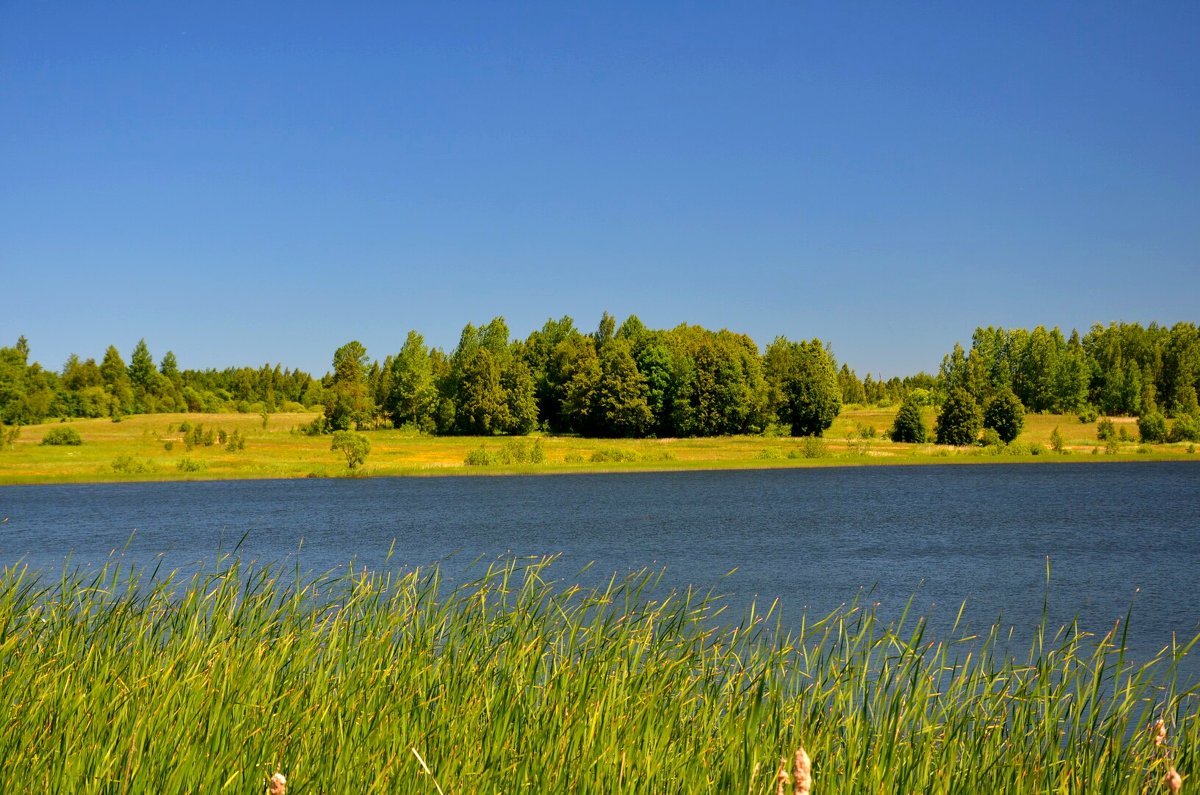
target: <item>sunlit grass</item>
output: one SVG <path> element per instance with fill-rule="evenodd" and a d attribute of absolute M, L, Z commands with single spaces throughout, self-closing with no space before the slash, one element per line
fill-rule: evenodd
<path fill-rule="evenodd" d="M 693 439 L 595 439 L 548 435 L 540 436 L 545 459 L 539 464 L 466 467 L 467 456 L 480 448 L 499 452 L 508 441 L 503 437 L 437 437 L 390 429 L 369 431 L 372 449 L 363 468 L 348 473 L 342 454 L 330 450 L 329 436 L 308 437 L 296 431 L 317 415 L 304 413 L 271 415 L 265 429 L 258 414 L 174 414 L 130 416 L 117 424 L 108 419 L 72 420 L 84 443 L 78 447 L 44 446 L 38 443 L 57 422 L 23 428 L 14 447 L 0 451 L 0 484 L 63 482 L 311 477 L 572 472 L 800 467 L 806 466 L 1037 461 L 1200 460 L 1185 444 L 1142 446 L 1135 441 L 1123 441 L 1112 454 L 1096 438 L 1096 423 L 1083 424 L 1073 415 L 1027 415 L 1024 433 L 1003 455 L 977 447 L 956 448 L 926 444 L 895 444 L 886 437 L 896 409 L 850 408 L 843 411 L 826 433 L 818 455 L 809 455 L 803 440 L 779 436 L 740 436 Z M 186 449 L 180 426 L 185 422 L 215 431 L 238 432 L 245 440 L 244 450 L 229 451 L 217 444 Z M 1047 455 L 1055 427 L 1064 436 L 1066 455 Z M 1136 438 L 1136 425 L 1130 420 L 1113 420 Z M 926 408 L 926 423 L 933 428 L 934 409 Z"/>
<path fill-rule="evenodd" d="M 780 762 L 802 745 L 811 758 L 814 792 L 1136 793 L 1162 791 L 1168 768 L 1193 776 L 1198 728 L 1196 693 L 1178 690 L 1174 673 L 1185 649 L 1171 648 L 1153 661 L 1131 661 L 1124 654 L 1119 630 L 1103 638 L 1043 627 L 1022 654 L 1008 654 L 1008 638 L 997 627 L 984 637 L 934 639 L 923 621 L 907 615 L 888 625 L 857 605 L 805 623 L 795 635 L 781 631 L 770 611 L 738 620 L 719 614 L 718 604 L 694 593 L 660 593 L 653 573 L 644 571 L 591 590 L 555 580 L 545 561 L 504 562 L 469 584 L 450 590 L 435 569 L 386 574 L 363 571 L 314 578 L 227 558 L 210 573 L 155 579 L 113 563 L 94 574 L 69 573 L 49 581 L 13 568 L 0 575 L 0 695 L 6 708 L 0 723 L 0 778 L 11 792 L 261 792 L 276 771 L 287 777 L 289 792 L 773 793 Z"/>

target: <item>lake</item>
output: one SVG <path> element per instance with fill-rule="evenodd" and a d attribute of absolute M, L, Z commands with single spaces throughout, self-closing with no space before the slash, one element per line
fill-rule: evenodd
<path fill-rule="evenodd" d="M 725 594 L 735 618 L 755 599 L 761 607 L 779 597 L 787 622 L 823 614 L 858 597 L 894 617 L 911 597 L 916 610 L 944 631 L 965 601 L 967 623 L 980 631 L 999 618 L 1020 633 L 1039 623 L 1045 603 L 1054 627 L 1078 618 L 1086 629 L 1102 633 L 1133 608 L 1132 645 L 1143 656 L 1200 630 L 1196 577 L 1200 555 L 1200 464 L 1128 463 L 912 466 L 549 476 L 396 478 L 29 486 L 0 487 L 0 558 L 4 566 L 25 563 L 54 575 L 65 565 L 97 566 L 115 553 L 135 562 L 190 569 L 239 543 L 241 557 L 319 572 L 338 567 L 405 568 L 440 563 L 452 582 L 475 576 L 484 563 L 506 556 L 560 555 L 552 571 L 565 580 L 592 583 L 646 567 L 665 570 L 664 587 L 698 586 Z"/>

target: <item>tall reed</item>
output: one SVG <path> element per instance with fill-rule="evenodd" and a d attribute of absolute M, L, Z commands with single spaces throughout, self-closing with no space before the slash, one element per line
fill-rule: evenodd
<path fill-rule="evenodd" d="M 1196 767 L 1198 695 L 1177 685 L 1176 669 L 1191 642 L 1143 663 L 1127 659 L 1119 633 L 1094 639 L 1071 627 L 1039 630 L 1028 653 L 1014 656 L 1000 627 L 983 637 L 933 639 L 922 620 L 885 623 L 855 604 L 786 633 L 771 610 L 726 626 L 718 601 L 692 592 L 659 593 L 656 573 L 643 571 L 589 590 L 557 579 L 545 560 L 504 561 L 471 583 L 451 589 L 434 568 L 389 574 L 354 570 L 312 578 L 231 558 L 193 577 L 155 576 L 113 563 L 94 573 L 68 572 L 50 581 L 15 567 L 0 574 L 0 776 L 6 792 L 266 792 L 271 776 L 292 795 L 320 792 L 674 792 L 770 793 L 782 758 L 813 792 L 1167 792 L 1176 769 L 1186 790 Z"/>

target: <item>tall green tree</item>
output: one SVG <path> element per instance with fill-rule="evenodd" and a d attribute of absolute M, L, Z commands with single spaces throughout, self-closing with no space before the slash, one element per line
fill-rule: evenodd
<path fill-rule="evenodd" d="M 645 434 L 653 419 L 646 397 L 647 391 L 646 379 L 639 371 L 627 341 L 619 338 L 611 338 L 601 346 L 599 355 L 601 374 L 599 386 L 596 391 L 594 412 L 600 419 L 600 435 L 618 437 L 639 437 Z"/>
<path fill-rule="evenodd" d="M 110 345 L 107 349 L 99 367 L 106 391 L 109 396 L 109 411 L 114 417 L 132 412 L 134 408 L 134 397 L 132 385 L 126 365 L 119 352 L 115 346 Z"/>
<path fill-rule="evenodd" d="M 894 419 L 890 434 L 892 441 L 906 443 L 923 443 L 929 435 L 922 414 L 923 400 L 917 394 L 910 394 L 902 403 Z"/>
<path fill-rule="evenodd" d="M 978 404 L 970 393 L 965 388 L 957 387 L 951 390 L 944 401 L 936 422 L 936 439 L 938 444 L 964 446 L 974 444 L 982 428 L 982 414 Z"/>
<path fill-rule="evenodd" d="M 841 411 L 841 391 L 838 383 L 836 365 L 832 356 L 820 340 L 814 339 L 808 342 L 789 342 L 781 337 L 771 344 L 775 349 L 767 354 L 776 370 L 770 378 L 776 382 L 781 401 L 778 413 L 779 421 L 789 425 L 793 436 L 821 436 Z"/>
<path fill-rule="evenodd" d="M 391 370 L 391 389 L 387 402 L 387 409 L 395 426 L 411 425 L 426 433 L 435 429 L 435 414 L 438 395 L 435 383 L 431 356 L 422 336 L 413 329 L 408 334 L 405 344 L 393 360 Z"/>
<path fill-rule="evenodd" d="M 338 348 L 333 356 L 333 370 L 327 394 L 328 403 L 325 407 L 325 416 L 331 428 L 342 431 L 369 427 L 375 413 L 374 399 L 367 378 L 369 364 L 366 349 L 359 341 L 354 340 Z"/>
<path fill-rule="evenodd" d="M 1006 388 L 996 393 L 985 403 L 983 411 L 983 427 L 995 430 L 1002 441 L 1007 444 L 1016 439 L 1023 427 L 1025 410 L 1019 399 L 1012 390 Z"/>

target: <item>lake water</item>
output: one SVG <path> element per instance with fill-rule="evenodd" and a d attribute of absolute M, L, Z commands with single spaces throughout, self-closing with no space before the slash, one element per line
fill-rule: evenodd
<path fill-rule="evenodd" d="M 440 562 L 452 581 L 477 575 L 480 563 L 506 556 L 561 555 L 553 570 L 563 580 L 592 582 L 646 567 L 665 569 L 664 586 L 714 588 L 727 596 L 732 613 L 780 598 L 788 621 L 823 614 L 859 596 L 892 617 L 914 596 L 914 608 L 944 630 L 965 600 L 967 622 L 981 630 L 999 618 L 1019 632 L 1039 623 L 1046 600 L 1055 627 L 1078 617 L 1085 628 L 1102 633 L 1133 606 L 1132 636 L 1135 649 L 1144 655 L 1200 630 L 1196 583 L 1200 552 L 1200 464 L 1132 463 L 890 467 L 512 477 L 470 477 L 21 486 L 0 489 L 0 564 L 24 563 L 56 574 L 69 556 L 72 565 L 98 565 L 115 553 L 144 563 L 163 558 L 168 567 L 192 568 L 242 540 L 241 556 L 317 572 L 337 567 L 406 568 Z"/>

